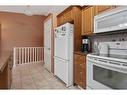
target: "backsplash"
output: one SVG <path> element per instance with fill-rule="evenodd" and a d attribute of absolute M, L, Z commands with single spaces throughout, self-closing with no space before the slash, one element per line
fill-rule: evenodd
<path fill-rule="evenodd" d="M 96 42 L 101 42 L 114 41 L 120 41 L 124 40 L 127 41 L 127 33 L 120 33 L 118 34 L 113 34 L 107 35 L 109 34 L 105 35 L 95 35 L 90 38 L 92 38 L 92 42 L 98 41 Z"/>
<path fill-rule="evenodd" d="M 118 41 L 127 41 L 127 31 L 119 33 L 117 33 L 113 34 L 115 33 L 111 34 L 102 34 L 104 35 L 100 34 L 102 35 L 98 34 L 97 34 L 91 37 L 88 37 L 91 39 L 92 45 L 92 51 L 95 52 L 95 50 L 93 49 L 95 49 L 94 45 L 97 41 L 97 43 L 101 42 L 105 42 Z"/>

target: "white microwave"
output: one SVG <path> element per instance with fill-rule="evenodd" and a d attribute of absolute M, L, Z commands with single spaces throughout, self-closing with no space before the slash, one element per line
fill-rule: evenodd
<path fill-rule="evenodd" d="M 100 14 L 94 17 L 94 33 L 100 33 L 113 31 L 114 32 L 118 30 L 122 30 L 127 29 L 127 6 L 121 6 L 123 7 L 119 7 L 106 12 Z"/>

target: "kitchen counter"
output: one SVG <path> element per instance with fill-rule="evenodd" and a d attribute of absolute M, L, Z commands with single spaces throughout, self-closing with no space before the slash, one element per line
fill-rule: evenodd
<path fill-rule="evenodd" d="M 7 62 L 11 55 L 11 52 L 7 51 L 1 51 L 0 54 L 0 73 L 2 73 L 7 64 Z"/>
<path fill-rule="evenodd" d="M 75 51 L 74 54 L 77 54 L 86 56 L 86 55 L 90 53 L 87 53 L 79 51 Z"/>

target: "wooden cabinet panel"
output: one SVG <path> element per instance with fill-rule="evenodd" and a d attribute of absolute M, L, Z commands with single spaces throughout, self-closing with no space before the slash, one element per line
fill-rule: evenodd
<path fill-rule="evenodd" d="M 64 18 L 65 17 L 61 16 L 57 19 L 57 23 L 62 24 L 64 23 Z"/>
<path fill-rule="evenodd" d="M 93 23 L 94 15 L 94 7 L 91 7 L 87 8 L 86 10 L 86 8 L 82 10 L 82 35 L 92 35 L 93 33 L 93 25 L 94 21 Z"/>
<path fill-rule="evenodd" d="M 8 61 L 8 77 L 7 75 L 8 79 L 8 89 L 12 88 L 11 87 L 12 81 L 12 73 L 13 61 L 11 60 L 13 60 L 11 56 Z"/>
<path fill-rule="evenodd" d="M 63 15 L 63 17 L 64 19 L 62 20 L 64 20 L 63 23 L 70 22 L 72 19 L 72 10 L 68 11 Z"/>
<path fill-rule="evenodd" d="M 74 83 L 78 85 L 83 88 L 86 88 L 86 57 L 83 55 L 78 54 L 74 54 Z"/>
<path fill-rule="evenodd" d="M 73 17 L 72 10 L 68 9 L 68 10 L 64 12 L 60 15 L 58 15 L 57 20 L 57 24 L 60 25 L 65 24 L 63 23 L 69 22 L 73 20 Z"/>
<path fill-rule="evenodd" d="M 8 67 L 7 64 L 3 71 L 4 72 L 0 73 L 0 89 L 8 89 L 8 76 L 7 78 L 8 74 Z"/>
<path fill-rule="evenodd" d="M 10 59 L 6 61 L 8 62 L 4 64 L 6 64 L 6 65 L 3 71 L 3 72 L 0 73 L 0 89 L 10 89 L 11 88 L 12 78 L 12 68 L 13 64 L 12 59 Z"/>
<path fill-rule="evenodd" d="M 116 8 L 116 6 L 95 6 L 95 13 L 96 15 L 106 11 L 108 11 L 114 8 Z"/>

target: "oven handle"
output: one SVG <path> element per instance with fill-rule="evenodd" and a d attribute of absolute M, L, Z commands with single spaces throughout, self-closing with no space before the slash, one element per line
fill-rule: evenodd
<path fill-rule="evenodd" d="M 127 73 L 127 67 L 120 65 L 110 64 L 109 62 L 107 63 L 102 62 L 94 61 L 90 59 L 88 59 L 88 62 L 91 61 L 94 66 L 94 64 L 97 65 L 104 67 L 107 66 L 105 67 L 111 69 L 115 69 L 117 71 L 121 70 L 120 71 L 122 70 L 123 73 L 123 71 Z M 89 64 L 90 63 L 88 63 L 88 64 Z M 118 69 L 119 69 L 120 70 L 118 70 Z"/>

